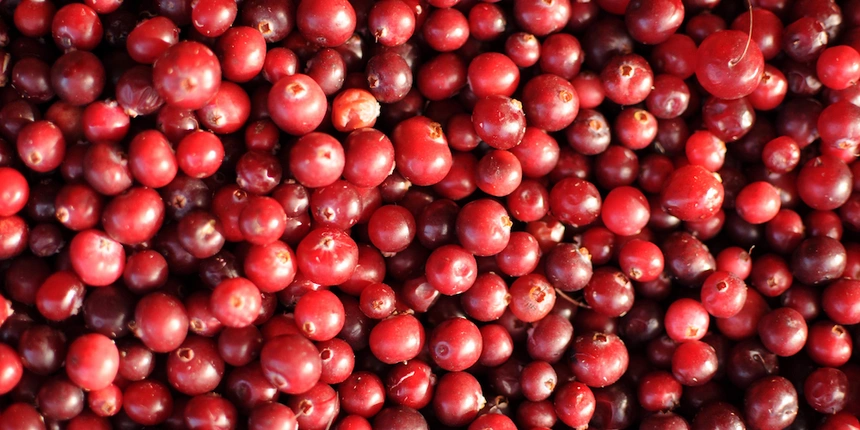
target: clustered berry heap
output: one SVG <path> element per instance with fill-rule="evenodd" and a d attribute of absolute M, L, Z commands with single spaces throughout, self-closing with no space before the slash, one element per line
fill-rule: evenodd
<path fill-rule="evenodd" d="M 668 430 L 860 429 L 860 299 L 860 0 L 116 0 L 0 0 L 0 430 L 230 430 L 619 429 Z"/>

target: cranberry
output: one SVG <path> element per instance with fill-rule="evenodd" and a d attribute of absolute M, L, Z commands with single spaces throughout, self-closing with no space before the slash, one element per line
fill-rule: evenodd
<path fill-rule="evenodd" d="M 139 23 L 128 35 L 126 44 L 128 52 L 132 59 L 142 64 L 152 64 L 170 47 L 179 42 L 179 30 L 176 26 L 169 18 L 161 16 L 157 16 Z"/>
<path fill-rule="evenodd" d="M 216 57 L 208 47 L 196 42 L 180 42 L 167 49 L 164 54 L 157 59 L 153 66 L 153 83 L 160 96 L 164 98 L 167 103 L 175 107 L 194 110 L 201 108 L 211 99 L 215 96 L 220 86 L 221 68 Z"/>
<path fill-rule="evenodd" d="M 156 292 L 143 297 L 137 304 L 132 329 L 135 335 L 149 348 L 157 352 L 170 352 L 177 348 L 185 339 L 188 329 L 188 318 L 184 306 L 176 297 L 160 292 Z"/>
<path fill-rule="evenodd" d="M 351 4 L 345 0 L 338 0 L 333 3 L 323 5 L 317 3 L 304 1 L 300 2 L 295 16 L 297 28 L 306 39 L 321 46 L 334 47 L 343 44 L 352 35 L 356 25 L 356 13 Z"/>
<path fill-rule="evenodd" d="M 117 375 L 119 364 L 119 353 L 114 342 L 104 335 L 96 334 L 88 334 L 75 339 L 69 346 L 66 358 L 66 372 L 72 382 L 87 390 L 99 390 L 109 386 Z"/>
<path fill-rule="evenodd" d="M 309 340 L 297 335 L 282 335 L 268 341 L 261 352 L 260 361 L 267 379 L 282 392 L 290 394 L 296 394 L 304 392 L 313 387 L 319 379 L 321 372 L 321 363 L 318 350 Z"/>
<path fill-rule="evenodd" d="M 744 401 L 745 405 L 744 412 L 747 419 L 753 426 L 788 426 L 793 422 L 798 412 L 798 402 L 796 390 L 787 379 L 777 376 L 772 376 L 758 381 L 747 389 Z"/>

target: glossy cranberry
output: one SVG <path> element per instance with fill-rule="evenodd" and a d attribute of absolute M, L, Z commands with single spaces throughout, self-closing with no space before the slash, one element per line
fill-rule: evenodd
<path fill-rule="evenodd" d="M 6 185 L 0 195 L 0 216 L 10 216 L 15 214 L 22 210 L 26 206 L 30 193 L 30 188 L 25 178 L 19 171 L 9 167 L 0 167 L 0 178 Z"/>
<path fill-rule="evenodd" d="M 848 361 L 853 349 L 853 343 L 845 327 L 825 320 L 817 322 L 810 327 L 805 349 L 814 362 L 822 366 L 833 367 L 839 367 Z"/>
<path fill-rule="evenodd" d="M 560 1 L 555 1 L 548 3 L 535 0 L 530 0 L 516 3 L 513 11 L 514 17 L 518 25 L 525 30 L 537 36 L 544 36 L 557 31 L 564 27 L 570 18 L 571 12 L 571 6 L 570 2 L 566 0 Z"/>
<path fill-rule="evenodd" d="M 13 17 L 15 26 L 23 35 L 30 37 L 41 37 L 47 35 L 51 30 L 51 22 L 56 12 L 56 7 L 53 2 L 36 0 L 24 0 L 15 8 Z"/>
<path fill-rule="evenodd" d="M 250 27 L 236 26 L 229 29 L 217 40 L 216 53 L 221 61 L 222 74 L 224 78 L 237 83 L 247 82 L 252 79 L 264 69 L 266 58 L 266 35 Z"/>
<path fill-rule="evenodd" d="M 551 132 L 563 129 L 572 123 L 579 111 L 579 98 L 574 88 L 570 83 L 555 75 L 543 74 L 535 77 L 528 81 L 524 87 L 522 101 L 528 124 L 535 127 Z"/>
<path fill-rule="evenodd" d="M 682 390 L 682 386 L 670 373 L 663 371 L 655 371 L 645 375 L 639 383 L 638 392 L 639 401 L 646 410 L 658 412 L 661 411 L 671 410 L 679 404 Z"/>
<path fill-rule="evenodd" d="M 66 51 L 76 50 L 91 51 L 100 43 L 104 30 L 101 21 L 93 9 L 83 4 L 71 4 L 60 8 L 54 16 L 51 27 L 51 32 L 54 40 L 58 47 Z"/>
<path fill-rule="evenodd" d="M 102 389 L 110 385 L 117 375 L 120 357 L 116 346 L 112 340 L 102 334 L 87 334 L 74 340 L 69 346 L 66 358 L 66 372 L 70 380 L 80 387 L 89 391 Z"/>
<path fill-rule="evenodd" d="M 143 64 L 152 64 L 170 47 L 179 42 L 179 30 L 176 26 L 169 18 L 162 16 L 156 16 L 140 23 L 129 33 L 126 44 L 129 55 L 137 62 Z"/>
<path fill-rule="evenodd" d="M 173 412 L 174 406 L 174 400 L 167 386 L 157 381 L 150 380 L 131 383 L 123 392 L 123 410 L 132 421 L 144 425 L 157 425 L 162 423 L 168 419 Z"/>
<path fill-rule="evenodd" d="M 719 270 L 709 275 L 706 279 L 702 287 L 701 294 L 701 302 L 710 315 L 720 318 L 729 318 L 739 313 L 742 309 L 746 300 L 747 292 L 747 288 L 745 284 L 736 274 Z"/>
<path fill-rule="evenodd" d="M 416 19 L 414 14 L 407 4 L 401 1 L 393 0 L 375 3 L 368 13 L 368 28 L 379 43 L 385 46 L 397 46 L 407 42 L 414 32 L 416 25 Z"/>
<path fill-rule="evenodd" d="M 786 427 L 793 422 L 798 411 L 798 402 L 796 390 L 787 379 L 777 376 L 771 376 L 755 383 L 746 390 L 744 401 L 744 415 L 751 425 L 759 427 Z"/>
<path fill-rule="evenodd" d="M 109 236 L 122 244 L 133 245 L 152 239 L 160 228 L 164 218 L 164 204 L 159 194 L 151 189 L 142 187 L 135 187 L 115 197 L 106 205 L 102 214 L 102 225 Z"/>
<path fill-rule="evenodd" d="M 831 368 L 819 368 L 814 371 L 806 378 L 803 388 L 803 393 L 807 403 L 819 412 L 828 414 L 837 412 L 843 409 L 846 403 L 846 396 L 848 388 L 848 380 L 846 375 L 840 370 Z"/>
<path fill-rule="evenodd" d="M 300 2 L 295 16 L 297 28 L 307 40 L 325 47 L 335 47 L 341 45 L 352 35 L 356 25 L 356 13 L 351 4 L 344 0 L 325 5 L 318 4 L 311 2 Z"/>
<path fill-rule="evenodd" d="M 91 229 L 77 233 L 70 242 L 71 260 L 72 267 L 84 283 L 95 286 L 106 286 L 118 280 L 122 275 L 124 268 L 126 255 L 122 245 L 101 231 Z"/>
<path fill-rule="evenodd" d="M 682 385 L 689 386 L 695 386 L 705 384 L 713 378 L 717 370 L 717 356 L 714 348 L 704 342 L 695 340 L 682 343 L 677 347 L 672 355 L 671 362 L 672 372 L 674 376 Z"/>
<path fill-rule="evenodd" d="M 714 174 L 707 171 L 704 167 L 690 165 L 676 169 L 668 179 L 666 185 L 661 194 L 662 207 L 672 215 L 686 221 L 706 219 L 714 215 L 723 203 L 724 191 L 723 186 Z"/>
<path fill-rule="evenodd" d="M 213 291 L 210 301 L 210 308 L 215 317 L 227 327 L 244 327 L 252 324 L 259 314 L 262 303 L 259 289 L 252 283 L 246 279 L 237 277 L 222 281 Z"/>
<path fill-rule="evenodd" d="M 667 0 L 655 2 L 629 1 L 624 15 L 628 30 L 637 41 L 648 44 L 658 44 L 664 42 L 679 28 L 684 17 L 684 5 L 678 0 Z"/>
<path fill-rule="evenodd" d="M 216 57 L 208 47 L 196 42 L 180 42 L 167 49 L 164 54 L 157 59 L 153 66 L 153 82 L 155 88 L 168 104 L 178 108 L 191 109 L 198 109 L 203 107 L 217 92 L 220 86 L 221 74 L 221 68 Z"/>
<path fill-rule="evenodd" d="M 185 339 L 181 346 L 171 353 L 167 360 L 167 379 L 176 390 L 188 395 L 199 395 L 212 390 L 220 384 L 224 369 L 224 362 L 218 354 L 218 350 L 215 341 L 200 336 L 192 335 Z"/>
<path fill-rule="evenodd" d="M 327 227 L 323 227 L 311 231 L 299 244 L 296 250 L 299 270 L 315 282 L 326 285 L 336 285 L 344 282 L 349 279 L 355 269 L 358 258 L 358 248 L 354 241 L 342 231 Z"/>
<path fill-rule="evenodd" d="M 184 409 L 184 421 L 188 429 L 203 429 L 221 427 L 231 428 L 235 426 L 238 419 L 238 414 L 235 406 L 227 400 L 215 394 L 202 394 L 194 397 L 190 399 Z"/>
<path fill-rule="evenodd" d="M 65 358 L 67 348 L 65 335 L 59 331 L 43 325 L 35 325 L 24 330 L 20 334 L 16 355 L 25 369 L 37 375 L 49 375 L 60 369 Z"/>
<path fill-rule="evenodd" d="M 176 297 L 160 292 L 155 292 L 143 297 L 137 304 L 135 311 L 135 315 L 132 329 L 135 335 L 149 348 L 156 352 L 169 352 L 177 348 L 184 340 L 187 334 L 189 321 L 184 306 Z"/>
<path fill-rule="evenodd" d="M 268 341 L 264 346 L 260 356 L 260 361 L 267 379 L 281 391 L 290 394 L 305 392 L 316 384 L 320 376 L 321 370 L 321 363 L 318 349 L 309 340 L 297 335 L 282 335 Z"/>
<path fill-rule="evenodd" d="M 3 365 L 3 371 L 0 375 L 0 393 L 5 394 L 13 390 L 22 378 L 24 368 L 21 360 L 15 350 L 4 344 L 0 346 L 0 361 Z"/>
<path fill-rule="evenodd" d="M 384 52 L 370 58 L 367 65 L 367 84 L 370 92 L 382 103 L 394 103 L 404 100 L 407 96 L 413 83 L 413 72 L 405 59 L 395 52 Z M 435 60 L 435 65 L 443 69 L 447 65 L 459 66 L 463 82 L 459 82 L 455 74 L 453 82 L 447 82 L 458 87 L 465 85 L 465 64 L 445 56 L 440 56 Z M 422 66 L 421 73 L 434 74 L 434 60 L 430 60 L 426 65 Z M 450 59 L 452 63 L 446 63 L 444 59 Z M 426 96 L 428 92 L 420 91 Z M 417 82 L 421 88 L 421 80 Z"/>
<path fill-rule="evenodd" d="M 591 387 L 604 387 L 612 384 L 618 380 L 627 369 L 628 357 L 623 341 L 615 335 L 596 332 L 577 336 L 573 344 L 571 352 L 571 368 L 577 380 Z"/>
<path fill-rule="evenodd" d="M 464 372 L 452 372 L 444 375 L 437 384 L 437 394 L 434 398 L 433 407 L 437 417 L 443 424 L 453 426 L 465 425 L 474 419 L 485 402 L 480 384 L 472 375 Z"/>
<path fill-rule="evenodd" d="M 288 430 L 296 430 L 298 425 L 296 419 L 295 413 L 288 407 L 279 403 L 262 403 L 253 409 L 249 417 L 248 428 L 251 430 L 261 430 L 274 428 Z"/>
<path fill-rule="evenodd" d="M 425 337 L 424 330 L 416 318 L 410 315 L 396 315 L 383 320 L 374 327 L 370 334 L 370 348 L 374 356 L 384 363 L 391 364 L 412 359 L 418 354 L 424 343 Z"/>
<path fill-rule="evenodd" d="M 41 412 L 45 418 L 63 421 L 73 418 L 82 412 L 84 407 L 84 395 L 83 390 L 64 377 L 56 376 L 43 383 L 38 392 L 36 399 L 37 404 Z"/>

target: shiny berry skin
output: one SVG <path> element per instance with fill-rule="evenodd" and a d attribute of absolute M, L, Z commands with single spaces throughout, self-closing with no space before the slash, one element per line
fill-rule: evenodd
<path fill-rule="evenodd" d="M 565 424 L 574 428 L 580 428 L 587 426 L 595 411 L 596 407 L 596 403 L 594 395 L 590 388 L 584 383 L 576 381 L 571 381 L 559 387 L 554 395 L 553 404 L 555 412 L 560 420 Z"/>
<path fill-rule="evenodd" d="M 145 425 L 157 425 L 162 423 L 168 419 L 173 412 L 174 406 L 173 396 L 166 385 L 160 382 L 148 379 L 143 381 L 135 382 L 126 387 L 123 393 L 123 410 L 131 420 L 137 423 Z"/>
<path fill-rule="evenodd" d="M 275 292 L 285 289 L 294 279 L 297 272 L 297 262 L 295 254 L 291 247 L 280 241 L 276 241 L 266 245 L 252 245 L 245 256 L 244 269 L 245 276 L 251 281 L 263 292 Z"/>
<path fill-rule="evenodd" d="M 425 332 L 419 321 L 413 315 L 395 315 L 379 322 L 370 332 L 369 345 L 374 356 L 384 363 L 391 364 L 411 360 L 417 356 L 424 344 L 425 338 Z"/>
<path fill-rule="evenodd" d="M 584 290 L 584 297 L 587 303 L 597 313 L 610 317 L 618 317 L 624 315 L 632 308 L 634 301 L 634 293 L 632 284 L 626 275 L 611 267 L 602 267 L 595 270 Z"/>
<path fill-rule="evenodd" d="M 849 87 L 855 83 L 860 79 L 860 54 L 851 46 L 840 45 L 828 48 L 823 51 L 816 61 L 816 70 L 818 78 L 826 87 L 836 90 L 841 90 Z"/>
<path fill-rule="evenodd" d="M 42 173 L 49 172 L 59 167 L 65 155 L 66 143 L 61 131 L 57 126 L 48 121 L 43 120 L 26 125 L 19 133 L 17 140 L 18 155 L 28 168 L 34 171 Z"/>
<path fill-rule="evenodd" d="M 638 239 L 633 239 L 625 244 L 619 252 L 618 259 L 620 267 L 623 273 L 627 275 L 631 280 L 641 282 L 648 282 L 653 281 L 659 278 L 663 271 L 665 262 L 663 254 L 659 247 L 653 243 Z"/>
<path fill-rule="evenodd" d="M 785 428 L 793 422 L 798 412 L 798 397 L 795 389 L 787 379 L 777 376 L 771 376 L 758 381 L 748 388 L 744 397 L 744 414 L 750 425 L 756 428 Z"/>
<path fill-rule="evenodd" d="M 595 221 L 601 215 L 602 199 L 596 187 L 591 182 L 575 177 L 563 179 L 554 185 L 550 191 L 549 202 L 551 213 L 564 223 L 577 227 L 585 226 Z"/>
<path fill-rule="evenodd" d="M 838 324 L 848 325 L 852 325 L 860 323 L 860 307 L 858 307 L 858 294 L 860 294 L 860 285 L 857 280 L 844 278 L 835 281 L 827 286 L 824 291 L 821 300 L 823 309 L 829 318 Z"/>
<path fill-rule="evenodd" d="M 83 282 L 93 286 L 103 286 L 110 285 L 121 277 L 124 269 L 126 256 L 122 245 L 101 231 L 90 229 L 77 233 L 70 243 L 71 259 L 72 266 Z"/>
<path fill-rule="evenodd" d="M 803 386 L 803 394 L 808 404 L 813 407 L 816 411 L 827 414 L 835 413 L 841 410 L 846 406 L 847 400 L 846 396 L 848 389 L 849 382 L 847 377 L 841 370 L 826 367 L 817 369 L 807 376 Z"/>
<path fill-rule="evenodd" d="M 21 2 L 20 7 L 15 7 L 13 19 L 15 26 L 23 35 L 30 37 L 41 37 L 50 33 L 51 29 L 51 21 L 55 14 L 57 9 L 53 2 L 37 0 L 26 0 Z"/>
<path fill-rule="evenodd" d="M 446 321 L 434 328 L 428 340 L 428 345 L 434 362 L 447 371 L 462 371 L 477 363 L 482 351 L 481 333 L 475 324 L 464 318 L 455 318 Z"/>
<path fill-rule="evenodd" d="M 67 52 L 74 50 L 91 51 L 98 45 L 104 32 L 102 22 L 94 10 L 85 4 L 70 4 L 60 8 L 54 16 L 51 27 L 51 33 L 57 46 Z"/>
<path fill-rule="evenodd" d="M 677 342 L 701 339 L 707 333 L 709 324 L 709 315 L 702 304 L 692 299 L 678 299 L 668 307 L 664 320 L 668 336 Z"/>
<path fill-rule="evenodd" d="M 714 215 L 722 205 L 725 191 L 718 177 L 701 166 L 688 165 L 675 170 L 668 179 L 660 196 L 662 207 L 670 214 L 684 221 L 704 220 Z"/>
<path fill-rule="evenodd" d="M 452 155 L 447 143 L 446 137 L 440 124 L 433 122 L 428 117 L 418 116 L 406 120 L 397 125 L 391 134 L 391 138 L 395 152 L 395 165 L 397 169 L 407 180 L 417 185 L 430 185 L 440 182 L 451 169 L 452 161 Z"/>
<path fill-rule="evenodd" d="M 520 102 L 501 95 L 495 95 L 480 99 L 476 104 L 472 113 L 472 121 L 477 135 L 489 145 L 498 149 L 510 149 L 518 145 L 522 140 L 525 133 L 526 119 Z"/>
<path fill-rule="evenodd" d="M 214 289 L 210 298 L 210 308 L 215 317 L 225 326 L 239 328 L 248 326 L 256 320 L 262 306 L 260 292 L 255 285 L 246 279 L 237 277 L 225 280 Z"/>
<path fill-rule="evenodd" d="M 160 292 L 156 292 L 143 297 L 136 305 L 132 330 L 137 337 L 151 350 L 157 352 L 169 352 L 175 350 L 184 341 L 188 331 L 189 321 L 184 305 L 176 297 Z"/>
<path fill-rule="evenodd" d="M 268 197 L 254 196 L 249 199 L 247 204 L 242 210 L 239 216 L 239 230 L 245 240 L 254 245 L 266 245 L 274 242 L 282 236 L 286 227 L 286 215 L 281 205 L 275 199 Z"/>
<path fill-rule="evenodd" d="M 344 43 L 354 32 L 356 25 L 356 13 L 351 4 L 345 0 L 337 0 L 331 3 L 323 4 L 314 1 L 300 0 L 295 14 L 296 26 L 300 33 L 308 40 L 325 47 L 335 47 Z"/>
<path fill-rule="evenodd" d="M 266 58 L 266 38 L 260 32 L 253 28 L 242 26 L 235 26 L 228 29 L 223 35 L 219 37 L 216 46 L 216 53 L 221 61 L 222 75 L 224 79 L 239 83 L 250 81 L 263 70 Z"/>
<path fill-rule="evenodd" d="M 117 375 L 120 357 L 116 346 L 112 340 L 102 334 L 87 334 L 74 340 L 69 346 L 66 358 L 66 372 L 72 382 L 89 391 L 99 390 L 109 386 Z"/>
<path fill-rule="evenodd" d="M 308 338 L 315 341 L 326 341 L 335 337 L 343 327 L 345 317 L 342 303 L 334 293 L 325 290 L 307 292 L 298 300 L 294 312 L 296 323 L 303 335 Z"/>
<path fill-rule="evenodd" d="M 137 62 L 143 64 L 152 64 L 170 47 L 179 42 L 179 30 L 175 24 L 168 18 L 163 16 L 156 16 L 140 23 L 129 33 L 126 44 L 129 55 Z"/>
<path fill-rule="evenodd" d="M 565 26 L 571 16 L 571 3 L 567 0 L 549 2 L 549 3 L 538 0 L 517 1 L 514 6 L 514 17 L 517 23 L 523 30 L 538 36 L 542 37 L 559 30 Z"/>
<path fill-rule="evenodd" d="M 463 248 L 457 245 L 445 245 L 434 250 L 427 259 L 425 267 L 425 275 L 431 286 L 441 293 L 447 295 L 457 295 L 469 290 L 474 283 L 478 272 L 477 264 L 473 255 Z"/>
<path fill-rule="evenodd" d="M 5 394 L 13 390 L 22 378 L 24 368 L 17 352 L 12 348 L 5 344 L 0 344 L 0 362 L 3 370 L 0 374 L 0 394 Z"/>
<path fill-rule="evenodd" d="M 575 89 L 569 82 L 557 76 L 549 74 L 543 74 L 535 77 L 528 81 L 523 88 L 522 103 L 527 122 L 531 126 L 550 132 L 562 130 L 571 124 L 577 116 L 580 106 L 579 98 Z"/>
<path fill-rule="evenodd" d="M 714 33 L 707 37 L 700 45 L 697 52 L 696 76 L 704 88 L 714 96 L 724 99 L 736 99 L 750 94 L 758 86 L 764 66 L 764 59 L 758 45 L 754 43 L 748 43 L 748 35 L 740 31 L 727 30 Z"/>
<path fill-rule="evenodd" d="M 746 300 L 747 294 L 747 286 L 741 279 L 734 274 L 722 270 L 718 270 L 709 275 L 705 280 L 702 286 L 701 293 L 701 303 L 710 315 L 720 318 L 729 318 L 739 313 L 742 309 Z"/>
<path fill-rule="evenodd" d="M 632 187 L 617 187 L 608 193 L 602 204 L 601 218 L 605 226 L 614 233 L 621 236 L 628 236 L 639 233 L 642 228 L 646 226 L 650 217 L 649 210 L 650 210 L 648 202 L 643 194 L 638 190 Z"/>
<path fill-rule="evenodd" d="M 705 384 L 713 378 L 717 370 L 718 362 L 716 352 L 713 347 L 704 342 L 696 340 L 680 343 L 672 355 L 671 362 L 671 366 L 673 375 L 682 385 L 689 386 L 697 386 Z"/>
<path fill-rule="evenodd" d="M 669 372 L 661 371 L 654 371 L 643 376 L 639 384 L 638 395 L 639 400 L 644 409 L 656 412 L 670 410 L 679 404 L 682 390 L 682 386 Z"/>
<path fill-rule="evenodd" d="M 375 4 L 368 13 L 368 26 L 378 43 L 385 46 L 397 46 L 407 42 L 412 35 L 415 29 L 416 21 L 415 16 L 407 4 L 399 0 L 386 0 Z"/>
<path fill-rule="evenodd" d="M 301 241 L 296 249 L 299 270 L 312 281 L 322 285 L 337 285 L 347 281 L 355 270 L 359 256 L 358 248 L 355 242 L 350 237 L 340 230 L 328 227 L 322 227 L 311 231 Z"/>
<path fill-rule="evenodd" d="M 164 203 L 158 193 L 150 188 L 140 187 L 134 187 L 113 198 L 104 208 L 102 215 L 102 225 L 109 237 L 120 243 L 128 245 L 134 245 L 152 239 L 161 227 L 164 219 Z"/>
<path fill-rule="evenodd" d="M 192 335 L 185 339 L 182 345 L 170 354 L 167 360 L 167 378 L 172 387 L 184 394 L 193 396 L 203 394 L 216 388 L 221 381 L 224 371 L 224 362 L 218 354 L 217 346 L 214 340 L 200 336 Z"/>
<path fill-rule="evenodd" d="M 195 110 L 201 108 L 211 99 L 215 96 L 220 86 L 221 78 L 221 67 L 215 54 L 206 46 L 196 42 L 185 41 L 176 44 L 167 49 L 165 53 L 154 62 L 152 76 L 154 87 L 169 105 L 179 108 Z"/>
<path fill-rule="evenodd" d="M 297 135 L 304 135 L 314 130 L 321 124 L 326 113 L 326 104 L 325 95 L 319 85 L 311 77 L 301 74 L 295 74 L 281 78 L 276 82 L 269 92 L 268 103 L 268 109 L 273 121 L 277 124 L 280 129 L 290 134 Z"/>
<path fill-rule="evenodd" d="M 444 425 L 453 426 L 462 426 L 470 422 L 475 418 L 485 402 L 480 385 L 475 377 L 468 373 L 462 372 L 453 372 L 444 374 L 437 384 L 437 393 L 433 400 L 433 408 L 437 417 Z"/>
<path fill-rule="evenodd" d="M 198 2 L 192 5 L 191 17 L 194 28 L 206 37 L 217 37 L 225 33 L 233 23 L 236 17 L 238 10 L 238 6 L 233 2 L 225 0 L 214 0 L 216 1 Z"/>
<path fill-rule="evenodd" d="M 591 387 L 605 387 L 614 383 L 622 376 L 627 369 L 629 358 L 626 349 L 622 340 L 613 334 L 595 332 L 577 336 L 573 344 L 571 352 L 571 369 L 577 380 Z"/>
<path fill-rule="evenodd" d="M 653 1 L 631 0 L 628 4 L 624 14 L 627 27 L 632 37 L 642 43 L 653 45 L 666 41 L 680 26 L 684 18 L 684 4 L 679 0 L 667 0 Z"/>
<path fill-rule="evenodd" d="M 488 52 L 476 56 L 469 64 L 467 72 L 467 79 L 469 87 L 479 99 L 487 98 L 495 96 L 511 97 L 520 82 L 520 73 L 513 61 L 499 53 Z"/>
<path fill-rule="evenodd" d="M 790 356 L 795 354 L 801 350 L 806 342 L 808 328 L 802 315 L 796 310 L 789 308 L 779 308 L 767 314 L 760 320 L 758 328 L 759 336 L 763 343 L 770 351 L 779 356 Z"/>
<path fill-rule="evenodd" d="M 264 374 L 269 381 L 282 392 L 289 394 L 296 394 L 304 392 L 313 387 L 319 379 L 321 372 L 321 364 L 319 352 L 312 342 L 299 335 L 282 335 L 269 340 L 264 346 L 259 358 L 262 365 Z"/>
<path fill-rule="evenodd" d="M 653 72 L 645 59 L 635 54 L 616 56 L 608 62 L 601 72 L 600 76 L 607 98 L 620 105 L 630 105 L 639 103 L 645 100 L 650 93 L 653 82 Z"/>
<path fill-rule="evenodd" d="M 26 206 L 29 196 L 30 188 L 24 176 L 17 170 L 7 167 L 0 167 L 0 181 L 5 184 L 0 195 L 0 216 L 7 217 L 15 214 L 22 210 Z"/>
<path fill-rule="evenodd" d="M 148 130 L 136 135 L 129 144 L 129 151 L 128 156 L 131 171 L 136 180 L 145 186 L 153 188 L 161 188 L 169 184 L 176 177 L 178 170 L 178 164 L 172 147 L 166 136 L 156 130 Z"/>

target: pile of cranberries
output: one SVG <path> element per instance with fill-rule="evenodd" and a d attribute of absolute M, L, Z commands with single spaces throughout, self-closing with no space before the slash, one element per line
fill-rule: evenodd
<path fill-rule="evenodd" d="M 860 0 L 3 0 L 0 11 L 0 430 L 292 430 L 557 429 L 728 430 L 860 430 L 860 277 Z"/>

